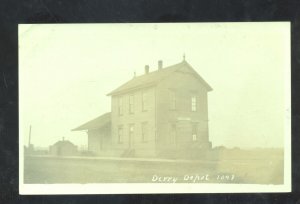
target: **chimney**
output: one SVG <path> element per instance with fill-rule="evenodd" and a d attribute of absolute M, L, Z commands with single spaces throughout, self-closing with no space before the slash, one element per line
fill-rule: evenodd
<path fill-rule="evenodd" d="M 145 74 L 148 74 L 149 72 L 149 65 L 145 65 Z"/>
<path fill-rule="evenodd" d="M 164 61 L 160 60 L 158 62 L 158 70 L 161 70 L 163 67 L 163 62 Z"/>

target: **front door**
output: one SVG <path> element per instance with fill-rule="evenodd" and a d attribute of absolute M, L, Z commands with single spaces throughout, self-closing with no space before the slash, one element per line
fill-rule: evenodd
<path fill-rule="evenodd" d="M 177 148 L 177 142 L 178 144 L 177 137 L 177 130 L 176 123 L 171 123 L 170 126 L 170 139 L 169 139 L 171 144 L 173 145 L 173 143 L 176 148 Z"/>
<path fill-rule="evenodd" d="M 133 145 L 134 135 L 134 126 L 135 125 L 131 124 L 129 126 L 129 136 L 128 140 L 129 138 L 128 144 L 128 148 L 131 149 Z"/>

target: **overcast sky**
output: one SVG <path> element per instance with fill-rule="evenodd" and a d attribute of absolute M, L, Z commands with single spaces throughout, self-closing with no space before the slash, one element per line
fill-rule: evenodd
<path fill-rule="evenodd" d="M 285 102 L 287 92 L 285 88 L 286 78 L 286 73 L 290 67 L 290 35 L 288 23 L 254 23 L 200 24 L 75 24 L 19 25 L 19 69 L 20 91 L 20 137 L 28 144 L 29 125 L 32 125 L 32 143 L 36 146 L 47 147 L 64 137 L 78 145 L 87 145 L 87 134 L 83 132 L 71 132 L 72 129 L 110 110 L 110 98 L 106 94 L 132 78 L 134 71 L 139 75 L 143 74 L 145 64 L 150 65 L 150 71 L 157 70 L 157 60 L 162 60 L 165 67 L 182 61 L 183 52 L 185 53 L 187 62 L 211 85 L 214 90 L 208 93 L 209 115 L 209 135 L 213 146 L 224 145 L 230 147 L 250 148 L 255 147 L 283 147 L 285 114 L 286 109 Z"/>

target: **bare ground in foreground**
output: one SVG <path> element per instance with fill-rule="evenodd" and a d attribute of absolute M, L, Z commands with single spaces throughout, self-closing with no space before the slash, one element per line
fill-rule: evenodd
<path fill-rule="evenodd" d="M 156 182 L 170 183 L 174 182 L 179 183 L 233 183 L 256 184 L 283 184 L 283 154 L 279 152 L 275 153 L 274 152 L 258 151 L 257 153 L 247 154 L 253 156 L 247 157 L 242 154 L 228 153 L 222 155 L 219 160 L 193 161 L 135 160 L 136 159 L 121 160 L 113 160 L 105 158 L 69 158 L 28 156 L 24 158 L 24 183 L 33 184 L 72 183 L 149 183 Z M 245 157 L 245 159 L 239 158 L 240 157 Z"/>

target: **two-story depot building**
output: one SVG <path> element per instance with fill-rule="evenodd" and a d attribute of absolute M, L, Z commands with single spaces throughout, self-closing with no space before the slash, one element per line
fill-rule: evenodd
<path fill-rule="evenodd" d="M 158 61 L 158 69 L 149 73 L 149 66 L 145 66 L 145 73 L 140 76 L 136 76 L 108 94 L 111 98 L 111 111 L 72 130 L 75 131 L 86 130 L 88 135 L 88 150 L 99 156 L 136 157 L 161 157 L 176 158 L 193 157 L 200 158 L 203 151 L 211 148 L 211 142 L 209 141 L 208 120 L 208 110 L 207 93 L 213 89 L 209 85 L 183 58 L 183 61 L 172 66 L 164 67 L 162 61 Z"/>

